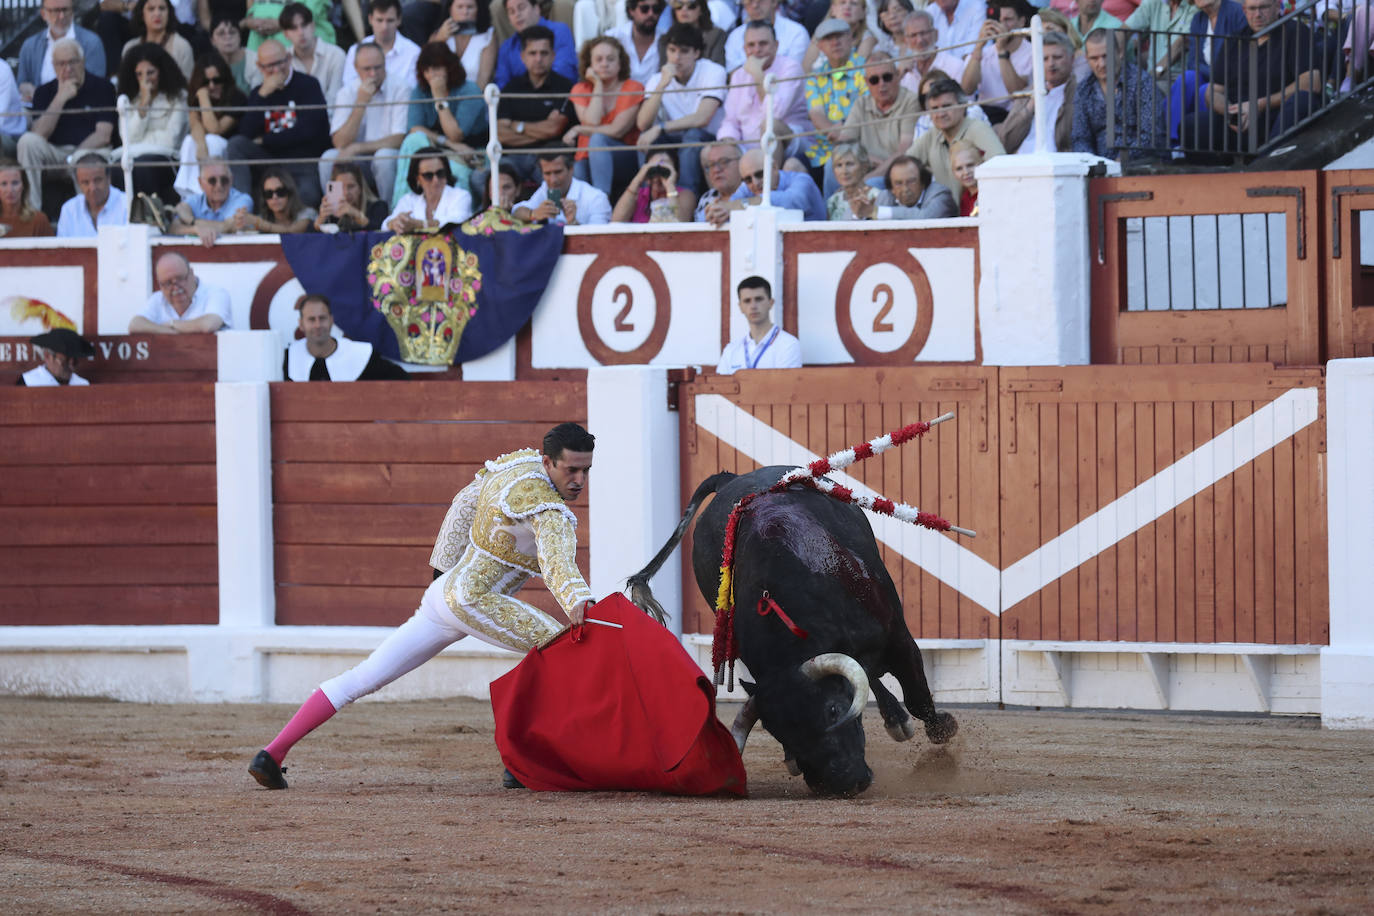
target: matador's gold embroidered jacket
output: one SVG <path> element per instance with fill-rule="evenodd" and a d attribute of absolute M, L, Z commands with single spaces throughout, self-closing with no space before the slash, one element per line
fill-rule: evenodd
<path fill-rule="evenodd" d="M 566 613 L 593 596 L 576 563 L 576 519 L 544 471 L 538 450 L 525 448 L 488 461 L 472 482 L 456 495 L 442 525 L 429 563 L 435 568 L 446 572 L 461 564 L 498 565 L 484 578 L 495 591 L 510 595 L 531 575 L 540 576 Z M 446 589 L 450 601 L 459 599 Z"/>

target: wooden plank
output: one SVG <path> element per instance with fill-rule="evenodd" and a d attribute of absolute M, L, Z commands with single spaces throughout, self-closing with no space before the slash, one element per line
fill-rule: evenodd
<path fill-rule="evenodd" d="M 218 589 L 216 585 L 110 585 L 84 586 L 64 584 L 50 585 L 0 586 L 0 626 L 115 625 L 170 625 L 179 624 L 212 625 L 218 622 Z"/>
<path fill-rule="evenodd" d="M 933 451 L 937 461 L 939 486 L 936 496 L 937 510 L 943 517 L 956 520 L 964 514 L 960 498 L 961 471 L 966 462 L 972 472 L 972 455 L 967 452 L 968 426 L 960 427 L 956 422 L 937 427 L 917 446 L 924 451 Z M 940 613 L 939 636 L 943 638 L 957 638 L 968 633 L 963 629 L 959 597 L 950 587 L 929 576 L 930 580 L 936 584 Z M 937 416 L 953 409 L 957 414 L 958 403 L 950 401 L 940 401 L 937 410 Z"/>
<path fill-rule="evenodd" d="M 142 465 L 165 463 L 188 464 L 212 464 L 215 460 L 214 423 L 146 424 L 136 423 L 122 426 L 113 434 L 109 426 L 56 425 L 24 427 L 20 435 L 4 431 L 5 446 L 0 452 L 0 466 L 28 466 L 133 464 Z"/>
<path fill-rule="evenodd" d="M 1157 605 L 1154 632 L 1142 634 L 1150 641 L 1176 642 L 1175 591 L 1176 563 L 1175 544 L 1176 511 L 1167 513 L 1155 522 L 1156 546 L 1156 574 L 1155 593 Z M 1157 470 L 1168 466 L 1175 460 L 1176 452 L 1173 441 L 1174 433 L 1174 403 L 1156 402 L 1154 460 Z"/>
<path fill-rule="evenodd" d="M 274 421 L 272 425 L 272 452 L 274 462 L 300 461 L 318 463 L 327 459 L 343 463 L 392 462 L 465 464 L 483 462 L 501 454 L 524 448 L 538 448 L 548 427 L 544 422 L 484 424 L 468 423 L 378 422 L 336 423 Z"/>
<path fill-rule="evenodd" d="M 1254 459 L 1254 567 L 1253 572 L 1255 588 L 1254 605 L 1256 642 L 1271 643 L 1275 641 L 1276 631 L 1275 606 L 1275 565 L 1277 560 L 1275 546 L 1275 493 L 1274 450 L 1270 449 Z"/>
<path fill-rule="evenodd" d="M 1094 404 L 1080 401 L 1074 405 L 1077 422 L 1077 450 L 1076 477 L 1077 481 L 1075 522 L 1082 520 L 1097 510 L 1101 504 L 1097 491 L 1096 463 L 1097 459 L 1096 409 Z M 1084 639 L 1101 639 L 1097 614 L 1099 594 L 1097 558 L 1086 560 L 1079 568 L 1079 588 L 1078 592 L 1080 629 Z"/>
<path fill-rule="evenodd" d="M 906 500 L 922 507 L 933 505 L 937 507 L 933 511 L 939 512 L 940 466 L 938 452 L 923 442 L 906 447 L 919 470 L 918 485 L 914 500 L 906 493 Z M 925 638 L 943 636 L 939 583 L 932 575 L 922 574 L 920 581 L 921 627 L 920 631 Z M 920 401 L 916 408 L 919 416 L 937 415 L 936 403 L 933 399 Z"/>
<path fill-rule="evenodd" d="M 432 579 L 432 570 L 428 563 L 432 550 L 432 542 L 426 545 L 385 546 L 311 545 L 279 544 L 274 549 L 277 585 L 362 586 L 423 586 Z M 579 569 L 587 570 L 588 550 L 580 547 L 576 554 Z"/>
<path fill-rule="evenodd" d="M 1161 522 L 1155 521 L 1144 526 L 1135 534 L 1136 568 L 1135 577 L 1137 600 L 1136 639 L 1143 641 L 1153 640 L 1157 625 L 1157 595 L 1158 555 L 1155 535 Z M 1136 435 L 1135 454 L 1136 481 L 1142 482 L 1157 473 L 1154 450 L 1155 424 L 1155 405 L 1151 403 L 1136 403 L 1134 411 Z"/>
<path fill-rule="evenodd" d="M 1296 608 L 1295 595 L 1298 560 L 1294 538 L 1296 524 L 1294 446 L 1293 438 L 1277 444 L 1272 451 L 1273 471 L 1273 537 L 1274 561 L 1272 569 L 1275 619 L 1274 641 L 1279 644 L 1293 644 L 1296 639 Z"/>
<path fill-rule="evenodd" d="M 1196 604 L 1195 585 L 1197 561 L 1196 554 L 1195 514 L 1197 509 L 1195 497 L 1182 502 L 1173 512 L 1175 537 L 1175 571 L 1174 602 L 1176 627 L 1174 640 L 1184 642 L 1197 642 Z M 1194 438 L 1194 403 L 1186 401 L 1174 405 L 1174 454 L 1178 456 L 1191 452 L 1198 444 Z"/>
<path fill-rule="evenodd" d="M 390 462 L 357 463 L 273 462 L 273 496 L 276 504 L 428 504 L 438 502 L 448 505 L 454 495 L 471 481 L 482 465 L 474 462 L 459 464 L 439 463 L 417 464 Z"/>
<path fill-rule="evenodd" d="M 1096 460 L 1094 469 L 1098 508 L 1108 505 L 1116 497 L 1117 455 L 1115 405 L 1109 402 L 1099 402 L 1096 406 L 1094 421 L 1096 428 Z M 1121 638 L 1118 634 L 1118 569 L 1116 560 L 1117 546 L 1110 546 L 1099 555 L 1096 561 L 1098 579 L 1097 610 L 1097 630 L 1099 639 L 1115 640 Z"/>
<path fill-rule="evenodd" d="M 276 544 L 283 544 L 426 546 L 432 548 L 449 504 L 427 505 L 363 505 L 277 504 L 273 513 Z"/>
<path fill-rule="evenodd" d="M 1256 642 L 1255 609 L 1255 468 L 1252 462 L 1239 468 L 1231 476 L 1235 482 L 1233 516 L 1234 535 L 1235 621 L 1234 642 Z M 1253 411 L 1255 405 L 1246 401 L 1237 401 L 1234 422 L 1238 422 Z"/>
<path fill-rule="evenodd" d="M 9 506 L 100 506 L 193 504 L 212 505 L 216 502 L 216 470 L 213 464 L 175 464 L 171 465 L 71 465 L 10 467 L 4 473 L 4 487 L 0 491 L 0 501 Z"/>
<path fill-rule="evenodd" d="M 1195 638 L 1200 642 L 1212 642 L 1216 640 L 1216 620 L 1217 608 L 1216 585 L 1217 570 L 1216 557 L 1216 484 L 1203 489 L 1195 499 L 1196 557 L 1196 571 L 1194 589 L 1196 609 Z M 1215 433 L 1213 404 L 1202 402 L 1194 405 L 1194 443 L 1210 442 Z"/>
<path fill-rule="evenodd" d="M 214 386 L 210 384 L 147 384 L 134 387 L 118 385 L 93 385 L 88 388 L 74 389 L 57 387 L 32 389 L 0 388 L 0 416 L 5 426 L 52 426 L 55 417 L 61 417 L 68 428 L 136 424 L 174 424 L 214 422 Z"/>
<path fill-rule="evenodd" d="M 1063 531 L 1067 526 L 1060 517 L 1060 500 L 1063 487 L 1060 446 L 1060 428 L 1059 419 L 1062 409 L 1058 404 L 1039 404 L 1039 420 L 1037 434 L 1039 449 L 1037 468 L 1041 483 L 1039 487 L 1038 530 L 1040 543 L 1046 543 Z M 1063 613 L 1062 585 L 1066 577 L 1060 577 L 1043 588 L 1037 598 L 1040 622 L 1037 628 L 1043 639 L 1076 639 L 1079 628 L 1077 620 L 1066 619 Z"/>
<path fill-rule="evenodd" d="M 10 547 L 0 552 L 0 582 L 8 586 L 29 585 L 216 585 L 218 581 L 218 556 L 216 547 L 199 545 L 181 546 L 171 550 L 163 546 L 87 546 L 78 550 L 65 547 Z"/>
<path fill-rule="evenodd" d="M 1047 405 L 1041 416 L 1053 416 L 1058 432 L 1057 452 L 1059 461 L 1051 471 L 1057 478 L 1058 497 L 1055 524 L 1042 528 L 1042 543 L 1067 530 L 1080 521 L 1079 492 L 1079 427 L 1077 406 L 1070 402 L 1057 405 Z M 1094 628 L 1084 626 L 1084 612 L 1080 592 L 1080 568 L 1074 568 L 1060 578 L 1058 606 L 1055 613 L 1060 631 L 1068 639 L 1090 638 Z"/>
<path fill-rule="evenodd" d="M 1329 644 L 1328 620 L 1329 616 L 1326 509 L 1328 495 L 1324 487 L 1325 477 L 1320 471 L 1324 457 L 1318 453 L 1321 430 L 1310 427 L 1294 437 L 1294 467 L 1297 475 L 1294 534 L 1297 551 L 1295 578 L 1295 641 L 1304 644 Z"/>
<path fill-rule="evenodd" d="M 537 447 L 548 428 L 565 421 L 586 423 L 586 391 L 583 383 L 523 381 L 519 382 L 431 382 L 412 380 L 405 382 L 387 382 L 356 386 L 329 386 L 277 383 L 270 385 L 271 407 L 273 422 L 369 422 L 383 417 L 392 422 L 507 422 L 514 419 L 542 427 L 537 438 L 528 443 Z"/>
<path fill-rule="evenodd" d="M 176 545 L 213 544 L 217 543 L 216 506 L 108 506 L 86 507 L 0 507 L 0 547 L 19 546 L 63 546 L 74 549 L 95 545 Z"/>
<path fill-rule="evenodd" d="M 1117 639 L 1132 641 L 1138 640 L 1138 613 L 1136 576 L 1137 564 L 1136 534 L 1129 534 L 1115 546 L 1117 597 Z M 1113 404 L 1112 419 L 1115 425 L 1116 472 L 1115 491 L 1118 497 L 1130 491 L 1138 482 L 1136 471 L 1136 433 L 1134 404 Z"/>
<path fill-rule="evenodd" d="M 1220 479 L 1213 488 L 1216 494 L 1214 511 L 1215 541 L 1214 553 L 1216 566 L 1215 582 L 1216 600 L 1215 623 L 1215 638 L 1217 642 L 1237 642 L 1237 537 L 1236 474 L 1230 474 Z M 1213 404 L 1214 430 L 1219 433 L 1229 429 L 1234 424 L 1234 408 L 1232 402 L 1224 401 Z"/>

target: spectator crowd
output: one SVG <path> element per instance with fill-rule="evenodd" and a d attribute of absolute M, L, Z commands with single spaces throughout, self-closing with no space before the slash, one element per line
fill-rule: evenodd
<path fill-rule="evenodd" d="M 75 21 L 73 0 L 42 0 L 43 28 L 21 46 L 17 72 L 0 61 L 0 220 L 9 235 L 87 236 L 124 220 L 128 194 L 139 219 L 210 245 L 227 233 L 419 228 L 461 220 L 492 204 L 523 218 L 567 223 L 699 221 L 723 226 L 732 211 L 770 199 L 816 220 L 934 218 L 977 213 L 976 165 L 995 155 L 1043 148 L 1121 158 L 1234 152 L 1307 118 L 1329 93 L 1367 73 L 1372 39 L 1367 8 L 1328 4 L 1276 27 L 1283 0 L 1058 0 L 1044 7 L 1016 0 L 835 0 L 624 0 L 623 11 L 594 1 L 602 30 L 576 48 L 566 0 L 353 0 L 277 3 L 240 0 L 103 0 L 85 27 Z M 1038 14 L 1044 26 L 1045 137 L 1036 137 L 1029 23 Z M 498 199 L 492 202 L 485 144 L 493 134 L 502 145 Z M 494 124 L 481 94 L 489 83 L 502 89 Z M 126 156 L 135 162 L 130 188 L 114 165 Z M 770 99 L 775 142 L 763 148 Z"/>

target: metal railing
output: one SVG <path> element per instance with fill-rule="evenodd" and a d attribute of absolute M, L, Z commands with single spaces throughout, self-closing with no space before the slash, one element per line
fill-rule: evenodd
<path fill-rule="evenodd" d="M 1184 159 L 1245 162 L 1275 148 L 1339 102 L 1374 81 L 1374 74 L 1359 66 L 1353 73 L 1341 50 L 1345 32 L 1351 27 L 1350 18 L 1335 21 L 1324 16 L 1331 0 L 1309 0 L 1252 36 L 1214 36 L 1123 30 L 1107 46 L 1107 85 L 1117 89 L 1105 94 L 1107 145 L 1116 149 L 1119 159 Z M 1163 129 L 1141 129 L 1152 121 L 1163 124 Z"/>

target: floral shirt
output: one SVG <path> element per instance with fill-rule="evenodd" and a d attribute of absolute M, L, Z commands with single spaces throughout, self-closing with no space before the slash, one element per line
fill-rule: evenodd
<path fill-rule="evenodd" d="M 1167 148 L 1163 98 L 1150 77 L 1137 67 L 1125 65 L 1118 75 L 1114 101 L 1115 108 L 1114 137 L 1108 138 L 1106 134 L 1107 102 L 1097 78 L 1086 79 L 1078 87 L 1073 105 L 1072 151 L 1099 155 L 1109 159 L 1134 158 Z"/>
<path fill-rule="evenodd" d="M 844 122 L 854 104 L 868 90 L 863 72 L 864 58 L 856 53 L 852 54 L 846 66 L 853 68 L 836 72 L 824 72 L 808 77 L 805 82 L 805 96 L 808 109 L 819 105 L 828 119 L 838 125 Z M 816 135 L 807 156 L 813 166 L 822 166 L 828 162 L 833 150 L 831 142 L 824 135 Z"/>
<path fill-rule="evenodd" d="M 829 220 L 848 220 L 861 219 L 854 214 L 848 198 L 843 190 L 838 190 L 827 199 L 827 212 Z M 880 194 L 879 190 L 871 186 L 865 185 L 866 196 L 869 202 L 876 204 Z"/>

